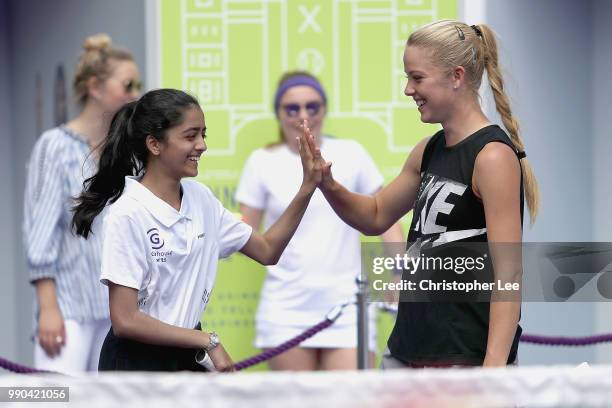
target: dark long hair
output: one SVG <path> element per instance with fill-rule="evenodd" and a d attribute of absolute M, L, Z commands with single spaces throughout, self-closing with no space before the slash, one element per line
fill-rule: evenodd
<path fill-rule="evenodd" d="M 140 175 L 146 167 L 149 153 L 145 141 L 149 134 L 162 143 L 166 137 L 166 131 L 182 122 L 184 113 L 189 107 L 200 106 L 194 97 L 182 91 L 173 89 L 160 89 L 145 93 L 139 100 L 124 105 L 113 117 L 107 137 L 103 145 L 97 173 L 84 181 L 84 189 L 77 199 L 77 203 L 73 209 L 72 228 L 79 235 L 87 239 L 95 218 L 107 204 L 115 202 L 121 195 L 125 186 L 125 177 Z"/>

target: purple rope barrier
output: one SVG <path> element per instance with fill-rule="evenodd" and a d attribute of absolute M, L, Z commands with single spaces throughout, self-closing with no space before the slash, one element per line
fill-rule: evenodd
<path fill-rule="evenodd" d="M 321 331 L 332 325 L 342 313 L 344 309 L 350 302 L 346 302 L 333 308 L 328 314 L 324 320 L 295 337 L 287 341 L 276 347 L 246 359 L 235 364 L 234 366 L 237 371 L 247 368 L 265 361 L 282 353 L 292 348 Z M 20 365 L 0 357 L 0 367 L 12 372 L 17 373 L 29 374 L 36 373 L 52 373 L 54 372 L 40 370 Z"/>
<path fill-rule="evenodd" d="M 583 337 L 573 337 L 551 336 L 544 336 L 524 334 L 519 338 L 521 342 L 540 345 L 559 346 L 585 346 L 608 342 L 612 342 L 612 333 Z"/>
<path fill-rule="evenodd" d="M 345 308 L 354 301 L 347 301 L 336 306 L 326 315 L 325 319 L 316 325 L 308 329 L 299 335 L 285 342 L 280 345 L 234 364 L 235 371 L 238 371 L 253 366 L 276 356 L 292 348 L 321 331 L 332 325 L 344 311 Z"/>
<path fill-rule="evenodd" d="M 332 325 L 335 320 L 326 319 L 297 336 L 276 347 L 241 361 L 235 364 L 235 369 L 239 371 L 263 362 L 280 354 L 292 348 L 321 331 Z M 612 342 L 612 333 L 606 334 L 583 337 L 543 336 L 537 335 L 523 334 L 520 339 L 521 342 L 540 345 L 559 346 L 586 346 L 608 342 Z M 15 363 L 0 357 L 0 367 L 10 372 L 22 374 L 59 374 L 50 371 L 40 370 Z"/>
<path fill-rule="evenodd" d="M 234 365 L 236 371 L 242 370 L 249 367 L 253 366 L 270 359 L 292 348 L 321 331 L 332 325 L 334 321 L 327 318 L 326 319 L 295 337 L 285 342 L 278 346 L 246 359 L 239 362 Z"/>
<path fill-rule="evenodd" d="M 539 345 L 560 346 L 568 346 L 572 347 L 581 346 L 586 346 L 609 342 L 612 342 L 612 333 L 582 337 L 547 336 L 526 334 L 522 334 L 520 338 L 520 342 Z M 397 314 L 397 305 L 385 302 L 378 305 L 379 309 L 392 314 Z"/>
<path fill-rule="evenodd" d="M 236 372 L 266 361 L 298 345 L 302 342 L 332 325 L 349 303 L 348 302 L 334 308 L 326 317 L 324 320 L 300 334 L 278 346 L 246 359 L 239 362 L 234 365 Z M 612 333 L 582 337 L 546 336 L 523 334 L 520 339 L 521 342 L 540 345 L 559 346 L 587 346 L 601 343 L 612 342 Z M 0 367 L 15 373 L 27 374 L 48 373 L 59 374 L 54 372 L 35 369 L 15 363 L 0 357 Z M 397 313 L 397 309 L 392 306 L 385 305 L 379 308 L 391 313 Z"/>
<path fill-rule="evenodd" d="M 26 374 L 48 374 L 54 372 L 48 371 L 35 369 L 15 363 L 0 357 L 0 367 L 6 369 L 4 370 L 10 371 L 15 373 Z"/>
<path fill-rule="evenodd" d="M 276 356 L 292 348 L 321 331 L 332 325 L 341 312 L 339 308 L 337 315 L 327 318 L 316 325 L 308 329 L 299 335 L 287 341 L 276 347 L 236 363 L 234 366 L 237 371 L 256 365 Z M 49 371 L 39 370 L 25 366 L 23 366 L 0 357 L 0 367 L 12 372 L 21 374 L 48 373 L 54 373 Z"/>

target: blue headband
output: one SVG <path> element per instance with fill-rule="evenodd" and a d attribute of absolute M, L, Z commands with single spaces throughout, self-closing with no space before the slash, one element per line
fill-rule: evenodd
<path fill-rule="evenodd" d="M 289 78 L 281 83 L 276 92 L 274 102 L 274 110 L 275 114 L 277 114 L 281 98 L 288 89 L 297 86 L 308 86 L 316 90 L 321 96 L 323 100 L 324 105 L 327 106 L 327 100 L 325 92 L 322 87 L 320 83 L 315 79 L 311 77 L 304 75 L 300 75 Z"/>

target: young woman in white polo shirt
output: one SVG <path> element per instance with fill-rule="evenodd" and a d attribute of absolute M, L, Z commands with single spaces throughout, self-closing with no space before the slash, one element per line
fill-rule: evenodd
<path fill-rule="evenodd" d="M 233 364 L 217 335 L 199 330 L 199 319 L 206 307 L 215 279 L 218 260 L 238 251 L 265 265 L 276 263 L 297 227 L 322 175 L 311 168 L 303 167 L 303 181 L 300 189 L 283 215 L 262 235 L 227 211 L 208 188 L 194 181 L 181 179 L 197 176 L 199 158 L 206 149 L 206 127 L 203 113 L 195 98 L 179 90 L 161 89 L 149 92 L 136 101 L 125 105 L 113 118 L 107 141 L 102 150 L 98 172 L 88 180 L 74 210 L 73 227 L 79 235 L 86 237 L 90 234 L 93 221 L 107 205 L 112 204 L 105 210 L 101 281 L 108 286 L 112 327 L 106 338 L 101 352 L 99 370 L 179 371 L 203 369 L 193 361 L 197 350 L 206 349 L 217 370 L 231 372 Z M 300 143 L 305 144 L 306 136 L 302 133 Z"/>

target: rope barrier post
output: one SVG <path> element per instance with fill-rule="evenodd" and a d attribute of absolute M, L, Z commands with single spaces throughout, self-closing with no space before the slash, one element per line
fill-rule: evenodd
<path fill-rule="evenodd" d="M 368 289 L 368 284 L 367 277 L 359 275 L 356 279 L 356 283 L 358 288 L 356 297 L 357 297 L 357 354 L 358 369 L 361 370 L 368 368 L 368 363 L 369 359 L 368 352 L 368 307 L 367 303 Z"/>

